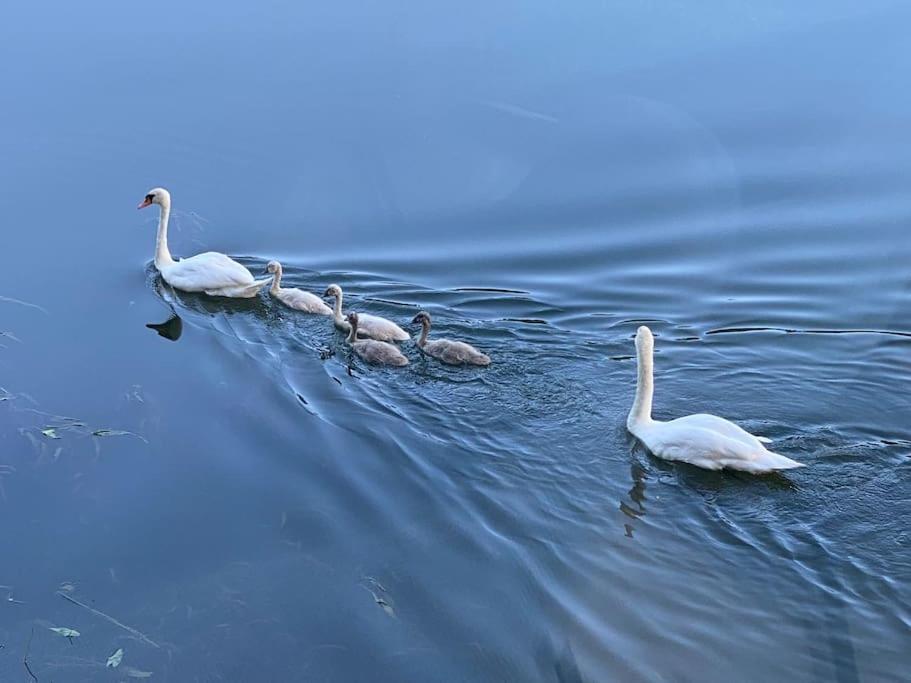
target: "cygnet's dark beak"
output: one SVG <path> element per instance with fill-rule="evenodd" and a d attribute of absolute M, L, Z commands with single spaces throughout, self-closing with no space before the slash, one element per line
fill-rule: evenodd
<path fill-rule="evenodd" d="M 417 324 L 421 322 L 423 317 L 419 314 L 412 319 L 411 323 L 413 324 Z"/>
<path fill-rule="evenodd" d="M 267 266 L 262 272 L 261 274 L 266 275 L 271 274 Z"/>

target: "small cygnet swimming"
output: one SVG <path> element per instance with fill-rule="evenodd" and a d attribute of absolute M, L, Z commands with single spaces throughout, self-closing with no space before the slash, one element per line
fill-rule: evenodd
<path fill-rule="evenodd" d="M 388 319 L 368 314 L 359 314 L 359 324 L 358 333 L 360 337 L 384 341 L 404 341 L 409 339 L 409 335 L 397 325 Z M 346 333 L 350 331 L 350 324 L 343 314 L 342 310 L 343 300 L 343 293 L 341 287 L 336 284 L 332 284 L 326 290 L 323 296 L 335 298 L 333 313 L 333 321 L 336 328 Z"/>
<path fill-rule="evenodd" d="M 280 262 L 273 260 L 267 264 L 266 272 L 273 275 L 272 283 L 269 291 L 271 296 L 290 308 L 307 313 L 325 315 L 332 315 L 332 310 L 324 301 L 314 294 L 302 290 L 298 288 L 284 288 L 280 287 L 282 275 L 282 266 Z"/>
<path fill-rule="evenodd" d="M 409 361 L 396 346 L 390 343 L 373 339 L 357 339 L 359 324 L 359 315 L 352 311 L 347 317 L 350 329 L 349 334 L 346 340 L 356 354 L 368 363 L 390 365 L 399 367 L 408 365 Z"/>
<path fill-rule="evenodd" d="M 428 335 L 431 328 L 431 317 L 427 312 L 421 311 L 412 320 L 412 324 L 420 324 L 422 328 L 420 335 L 416 341 L 417 346 L 426 354 L 444 363 L 452 365 L 466 365 L 487 366 L 492 362 L 488 356 L 472 346 L 464 342 L 445 339 L 427 340 Z"/>

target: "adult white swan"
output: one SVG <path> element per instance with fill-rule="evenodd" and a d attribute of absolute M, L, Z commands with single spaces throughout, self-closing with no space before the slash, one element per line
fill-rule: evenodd
<path fill-rule="evenodd" d="M 271 282 L 271 278 L 256 281 L 248 269 L 224 254 L 215 252 L 207 252 L 176 261 L 172 257 L 168 248 L 167 233 L 171 202 L 169 192 L 162 188 L 154 188 L 148 192 L 137 208 L 142 209 L 153 204 L 160 205 L 160 214 L 154 263 L 165 281 L 176 289 L 189 292 L 203 292 L 209 295 L 239 298 L 250 298 L 255 296 L 263 286 Z"/>
<path fill-rule="evenodd" d="M 768 450 L 762 444 L 769 439 L 754 436 L 733 423 L 717 416 L 706 414 L 694 414 L 666 422 L 653 420 L 651 416 L 653 391 L 653 335 L 647 326 L 638 327 L 636 340 L 638 376 L 635 399 L 627 420 L 627 428 L 635 436 L 655 455 L 663 459 L 682 461 L 710 470 L 728 468 L 753 473 L 759 473 L 796 468 L 805 465 Z"/>

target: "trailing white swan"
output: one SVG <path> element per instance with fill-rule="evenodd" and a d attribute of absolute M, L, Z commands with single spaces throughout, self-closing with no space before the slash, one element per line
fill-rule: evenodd
<path fill-rule="evenodd" d="M 272 284 L 269 291 L 272 296 L 285 305 L 296 310 L 308 313 L 324 315 L 332 315 L 332 310 L 324 301 L 314 294 L 302 290 L 298 288 L 284 288 L 280 286 L 282 275 L 282 266 L 278 261 L 272 260 L 267 265 L 266 272 L 273 275 Z"/>
<path fill-rule="evenodd" d="M 666 422 L 657 421 L 651 418 L 653 390 L 653 336 L 648 327 L 642 326 L 637 331 L 636 340 L 638 377 L 635 399 L 627 420 L 627 429 L 655 455 L 663 459 L 683 461 L 709 470 L 732 469 L 753 473 L 759 473 L 796 468 L 804 465 L 784 456 L 767 450 L 763 445 L 768 439 L 754 436 L 733 423 L 717 416 L 706 414 L 694 414 Z"/>
<path fill-rule="evenodd" d="M 162 188 L 154 188 L 148 192 L 137 208 L 141 209 L 154 204 L 160 205 L 160 214 L 154 263 L 165 281 L 176 289 L 189 292 L 203 292 L 209 295 L 239 298 L 253 298 L 271 279 L 256 280 L 247 268 L 224 254 L 215 252 L 207 252 L 176 261 L 172 257 L 168 248 L 167 235 L 171 201 L 169 192 Z"/>
<path fill-rule="evenodd" d="M 408 365 L 409 361 L 396 346 L 387 342 L 370 339 L 357 340 L 359 317 L 358 313 L 352 312 L 347 317 L 350 327 L 350 331 L 346 340 L 356 354 L 368 363 L 390 365 L 399 367 Z"/>
<path fill-rule="evenodd" d="M 409 335 L 397 325 L 390 320 L 377 316 L 363 313 L 358 315 L 359 321 L 358 332 L 359 336 L 382 341 L 403 341 L 409 339 Z M 324 296 L 335 298 L 333 313 L 333 321 L 336 328 L 346 333 L 350 331 L 350 325 L 342 313 L 343 293 L 339 285 L 333 284 L 326 289 Z"/>
<path fill-rule="evenodd" d="M 491 360 L 488 356 L 472 346 L 464 342 L 445 339 L 427 340 L 428 335 L 431 328 L 431 317 L 427 312 L 421 311 L 412 320 L 413 324 L 421 324 L 422 330 L 420 335 L 416 342 L 417 346 L 426 354 L 444 363 L 452 365 L 467 365 L 488 366 Z"/>

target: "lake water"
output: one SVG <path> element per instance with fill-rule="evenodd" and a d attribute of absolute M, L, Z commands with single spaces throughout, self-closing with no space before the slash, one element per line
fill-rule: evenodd
<path fill-rule="evenodd" d="M 128 3 L 108 1 L 7 7 L 0 42 L 0 202 L 4 240 L 0 321 L 0 681 L 40 681 L 263 681 L 890 681 L 907 675 L 911 637 L 911 190 L 909 4 L 857 2 L 559 3 Z M 146 190 L 158 184 L 172 191 L 171 249 L 179 255 L 220 249 L 259 271 L 271 257 L 284 262 L 287 283 L 319 293 L 337 281 L 352 307 L 407 323 L 420 308 L 432 312 L 437 334 L 467 339 L 494 357 L 489 370 L 445 368 L 403 345 L 412 365 L 402 370 L 377 369 L 351 359 L 328 321 L 283 310 L 266 296 L 246 302 L 177 294 L 163 286 L 151 266 L 158 210 L 135 211 Z M 635 382 L 633 333 L 644 320 L 657 333 L 656 417 L 714 411 L 775 440 L 775 450 L 809 465 L 785 478 L 707 472 L 650 457 L 624 430 Z M 179 315 L 165 330 L 175 342 L 145 327 Z M 108 656 L 123 648 L 119 668 L 104 668 Z M 79 630 L 70 640 L 50 628 Z"/>

